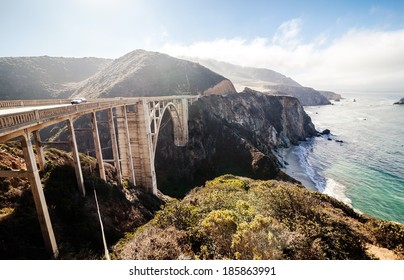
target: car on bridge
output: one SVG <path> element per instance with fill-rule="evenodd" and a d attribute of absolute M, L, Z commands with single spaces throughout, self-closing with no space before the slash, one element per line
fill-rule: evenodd
<path fill-rule="evenodd" d="M 79 104 L 87 102 L 86 98 L 75 98 L 71 100 L 71 104 L 73 105 L 75 104 Z"/>

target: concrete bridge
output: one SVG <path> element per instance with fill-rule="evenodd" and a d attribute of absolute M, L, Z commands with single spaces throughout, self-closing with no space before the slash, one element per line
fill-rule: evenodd
<path fill-rule="evenodd" d="M 188 142 L 188 105 L 197 99 L 197 96 L 184 96 L 151 97 L 143 98 L 114 98 L 89 100 L 88 102 L 75 105 L 71 105 L 69 100 L 16 100 L 0 101 L 0 144 L 12 139 L 20 139 L 26 165 L 26 170 L 0 170 L 0 177 L 23 177 L 29 179 L 42 232 L 46 247 L 56 259 L 58 255 L 58 249 L 51 222 L 41 182 L 39 171 L 44 169 L 45 165 L 44 149 L 46 145 L 58 143 L 42 142 L 39 131 L 44 128 L 54 124 L 65 122 L 70 134 L 69 141 L 61 144 L 68 144 L 71 148 L 77 183 L 80 193 L 84 196 L 86 195 L 76 138 L 74 122 L 79 116 L 90 115 L 92 122 L 92 132 L 96 157 L 99 169 L 99 175 L 101 179 L 106 179 L 104 163 L 97 122 L 96 113 L 103 111 L 107 113 L 114 165 L 120 181 L 127 180 L 153 194 L 157 194 L 157 187 L 154 160 L 160 126 L 165 112 L 170 114 L 173 124 L 175 145 L 182 146 Z"/>

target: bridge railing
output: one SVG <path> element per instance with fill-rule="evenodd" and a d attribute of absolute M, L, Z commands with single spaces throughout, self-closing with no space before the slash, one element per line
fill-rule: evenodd
<path fill-rule="evenodd" d="M 4 100 L 0 101 L 0 108 L 20 107 L 27 106 L 51 105 L 62 104 L 69 104 L 71 100 L 65 99 L 43 99 L 41 100 Z"/>
<path fill-rule="evenodd" d="M 178 98 L 185 98 L 191 100 L 198 98 L 194 96 L 170 96 L 172 97 L 128 98 L 120 98 L 102 99 L 96 100 L 99 102 L 91 102 L 68 106 L 64 106 L 52 108 L 34 110 L 9 114 L 0 116 L 0 136 L 6 135 L 20 129 L 29 127 L 55 119 L 72 116 L 75 116 L 89 113 L 93 111 L 99 111 L 114 107 L 134 104 L 144 99 L 148 101 L 153 100 L 168 100 Z M 22 101 L 16 100 L 18 101 L 9 101 L 9 105 L 13 104 L 12 102 L 16 104 Z M 30 105 L 22 105 L 25 106 L 29 106 L 33 104 L 30 100 Z M 63 100 L 65 104 L 70 100 Z"/>

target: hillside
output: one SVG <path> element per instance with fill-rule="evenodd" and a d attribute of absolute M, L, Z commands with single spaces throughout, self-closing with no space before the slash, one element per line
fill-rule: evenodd
<path fill-rule="evenodd" d="M 84 96 L 89 98 L 108 97 L 160 96 L 184 94 L 221 94 L 236 93 L 233 84 L 227 79 L 198 64 L 184 60 L 171 57 L 165 54 L 140 50 L 136 50 L 115 60 L 109 65 L 87 80 L 73 93 L 73 96 Z"/>
<path fill-rule="evenodd" d="M 308 87 L 304 87 L 291 78 L 272 70 L 264 68 L 245 67 L 215 60 L 210 59 L 188 58 L 187 59 L 197 62 L 206 67 L 230 79 L 234 84 L 238 91 L 242 90 L 246 87 L 265 92 L 269 90 L 271 93 L 280 95 L 284 94 L 296 97 L 304 105 L 325 105 L 330 104 L 329 100 L 337 100 L 341 99 L 341 95 L 328 91 L 318 91 Z"/>
<path fill-rule="evenodd" d="M 96 58 L 69 58 L 43 56 L 39 57 L 6 57 L 0 58 L 0 99 L 4 100 L 11 99 L 38 99 L 61 98 L 68 98 L 77 87 L 77 83 L 88 78 L 107 65 L 111 60 Z"/>
<path fill-rule="evenodd" d="M 186 59 L 197 62 L 206 67 L 230 79 L 240 91 L 246 87 L 247 87 L 259 90 L 263 88 L 263 85 L 281 84 L 293 86 L 300 86 L 300 84 L 293 80 L 293 79 L 275 71 L 269 69 L 263 68 L 245 67 L 211 59 L 191 58 L 184 58 Z"/>
<path fill-rule="evenodd" d="M 289 95 L 298 98 L 302 105 L 305 106 L 326 105 L 331 104 L 328 98 L 326 97 L 320 92 L 312 88 L 299 86 L 299 87 L 294 86 L 282 85 L 266 85 L 265 87 L 269 93 L 277 95 Z M 328 97 L 332 95 L 327 94 Z"/>
<path fill-rule="evenodd" d="M 224 175 L 206 183 L 203 187 L 194 189 L 181 201 L 174 200 L 167 204 L 158 212 L 153 220 L 118 243 L 114 248 L 114 254 L 117 259 L 275 259 L 311 260 L 322 259 L 344 260 L 373 259 L 388 257 L 394 259 L 404 259 L 404 226 L 375 219 L 355 213 L 350 207 L 326 195 L 304 189 L 302 186 L 278 181 L 262 181 L 229 175 Z"/>
<path fill-rule="evenodd" d="M 41 174 L 46 199 L 60 253 L 59 258 L 64 259 L 101 259 L 103 255 L 102 241 L 94 196 L 94 189 L 96 189 L 102 215 L 107 244 L 112 245 L 124 236 L 125 232 L 131 231 L 149 221 L 164 202 L 164 195 L 154 196 L 143 192 L 139 189 L 135 189 L 129 183 L 123 186 L 117 185 L 113 167 L 107 164 L 107 182 L 102 181 L 95 176 L 96 160 L 90 156 L 80 155 L 84 176 L 87 195 L 85 199 L 79 194 L 72 165 L 72 158 L 70 153 L 54 149 L 47 149 L 45 154 L 47 162 L 46 170 Z M 49 255 L 45 250 L 31 191 L 27 180 L 22 178 L 0 178 L 0 259 L 48 259 Z M 9 142 L 5 144 L 0 144 L 0 170 L 25 169 L 20 143 L 15 142 Z"/>

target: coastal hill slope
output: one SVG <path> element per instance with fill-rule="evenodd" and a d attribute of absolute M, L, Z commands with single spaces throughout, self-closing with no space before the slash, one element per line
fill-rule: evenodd
<path fill-rule="evenodd" d="M 80 82 L 90 77 L 110 63 L 112 60 L 97 58 L 73 58 L 57 57 L 42 56 L 38 57 L 6 57 L 0 58 L 0 100 L 19 99 L 39 99 L 62 98 L 68 98 L 74 91 Z"/>
<path fill-rule="evenodd" d="M 209 59 L 191 58 L 185 57 L 185 58 L 199 63 L 212 70 L 225 76 L 231 80 L 240 90 L 246 87 L 253 88 L 257 87 L 261 87 L 265 84 L 270 85 L 275 85 L 280 84 L 292 86 L 302 86 L 291 78 L 272 70 L 264 68 L 246 67 L 240 66 L 225 62 Z"/>
<path fill-rule="evenodd" d="M 245 67 L 211 59 L 205 59 L 190 57 L 185 58 L 197 62 L 230 79 L 238 90 L 242 90 L 244 87 L 248 87 L 257 90 L 277 95 L 289 95 L 298 98 L 302 105 L 326 105 L 330 104 L 329 100 L 337 100 L 341 99 L 341 95 L 328 91 L 319 91 L 312 88 L 302 86 L 297 82 L 291 78 L 272 70 L 264 68 Z"/>
<path fill-rule="evenodd" d="M 115 60 L 106 67 L 90 78 L 83 82 L 81 86 L 73 93 L 73 96 L 83 96 L 91 98 L 104 97 L 124 97 L 147 96 L 159 96 L 189 94 L 195 95 L 200 94 L 224 94 L 235 93 L 236 91 L 233 85 L 229 80 L 201 65 L 188 61 L 179 59 L 160 53 L 141 50 L 136 50 Z"/>
<path fill-rule="evenodd" d="M 195 188 L 182 200 L 172 199 L 160 194 L 156 197 L 145 193 L 130 184 L 117 185 L 112 167 L 107 165 L 107 182 L 100 180 L 96 177 L 96 159 L 81 154 L 86 188 L 89 194 L 96 190 L 103 221 L 107 244 L 113 249 L 112 256 L 119 259 L 330 259 L 404 259 L 404 225 L 379 220 L 356 213 L 348 206 L 326 195 L 304 189 L 301 185 L 272 180 L 268 181 L 256 180 L 230 175 L 224 175 Z M 45 154 L 48 164 L 43 175 L 44 190 L 60 252 L 60 259 L 102 259 L 104 250 L 100 235 L 96 204 L 92 195 L 82 198 L 77 189 L 73 168 L 70 164 L 72 154 L 50 148 Z M 22 178 L 8 178 L 0 181 L 0 259 L 45 259 L 49 257 L 45 250 L 28 181 Z M 1 170 L 23 168 L 21 149 L 18 143 L 0 144 Z"/>
<path fill-rule="evenodd" d="M 260 259 L 323 260 L 327 259 L 338 260 L 381 259 L 379 258 L 403 259 L 404 226 L 379 220 L 356 213 L 353 209 L 329 196 L 305 189 L 301 186 L 273 180 L 265 181 L 234 176 L 228 174 L 208 182 L 202 187 L 194 189 L 181 201 L 175 200 L 165 205 L 163 209 L 157 213 L 153 220 L 114 246 L 114 255 L 119 259 Z"/>

